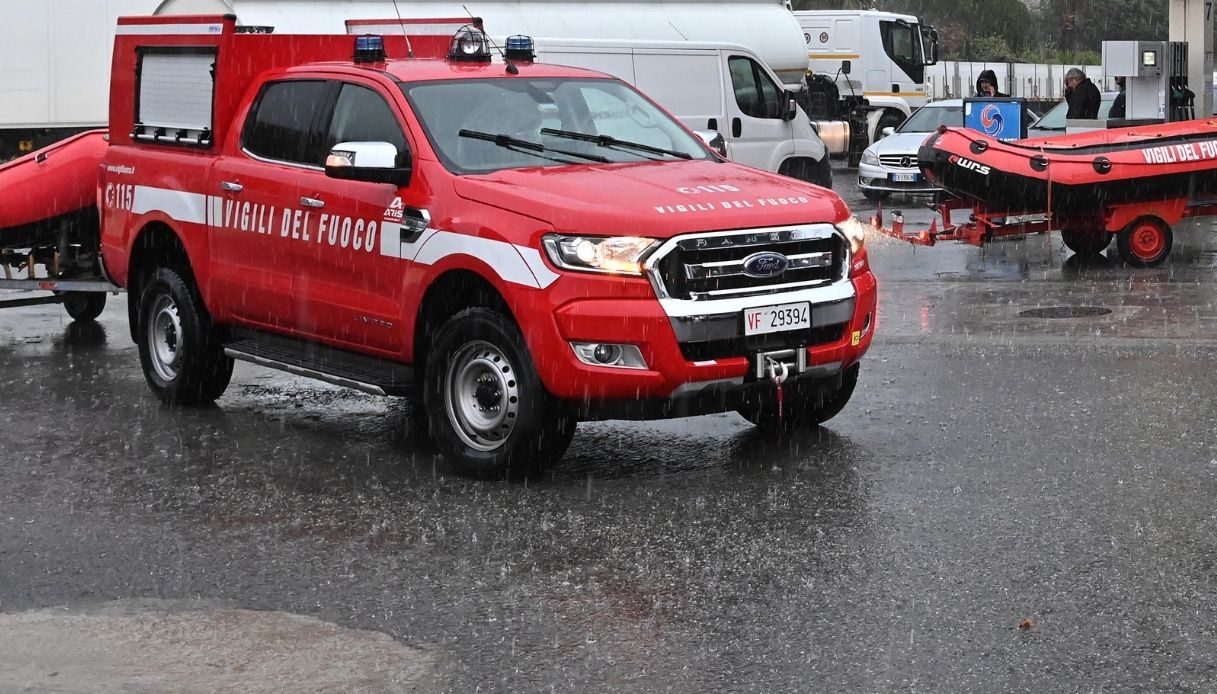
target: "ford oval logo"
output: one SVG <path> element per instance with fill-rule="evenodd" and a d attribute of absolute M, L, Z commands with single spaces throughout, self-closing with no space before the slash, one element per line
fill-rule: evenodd
<path fill-rule="evenodd" d="M 743 260 L 743 270 L 746 275 L 755 278 L 770 278 L 781 274 L 789 268 L 789 261 L 787 257 L 779 253 L 768 251 L 751 254 Z"/>

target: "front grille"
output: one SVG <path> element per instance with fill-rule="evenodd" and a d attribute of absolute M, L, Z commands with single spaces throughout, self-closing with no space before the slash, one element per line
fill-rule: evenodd
<path fill-rule="evenodd" d="M 752 336 L 739 336 L 715 340 L 681 343 L 680 348 L 686 361 L 705 361 L 745 356 L 761 351 L 768 351 L 798 346 L 811 347 L 831 344 L 840 341 L 844 336 L 846 323 L 839 323 L 832 325 L 814 327 L 806 330 L 783 332 Z"/>
<path fill-rule="evenodd" d="M 914 169 L 918 169 L 918 161 L 916 155 L 902 154 L 879 155 L 879 161 L 882 166 L 891 168 Z"/>
<path fill-rule="evenodd" d="M 714 234 L 681 238 L 653 266 L 653 275 L 670 297 L 688 300 L 722 299 L 801 289 L 829 283 L 842 277 L 847 251 L 845 238 L 829 224 L 794 228 Z M 789 262 L 786 270 L 769 277 L 756 277 L 745 272 L 745 261 L 755 254 L 764 252 L 779 253 Z"/>

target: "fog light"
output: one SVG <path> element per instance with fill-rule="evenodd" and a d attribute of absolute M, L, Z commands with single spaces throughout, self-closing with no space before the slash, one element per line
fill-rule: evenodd
<path fill-rule="evenodd" d="M 647 365 L 637 346 L 629 344 L 599 343 L 591 343 L 571 342 L 572 347 L 578 359 L 583 363 L 595 366 L 634 369 L 646 369 Z"/>

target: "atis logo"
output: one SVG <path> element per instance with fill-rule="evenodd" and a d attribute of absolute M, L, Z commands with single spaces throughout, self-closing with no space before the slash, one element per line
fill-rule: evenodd
<path fill-rule="evenodd" d="M 1004 117 L 999 108 L 993 104 L 988 104 L 982 109 L 980 117 L 981 126 L 984 133 L 991 136 L 997 136 L 1002 132 L 1004 125 Z"/>
<path fill-rule="evenodd" d="M 956 155 L 951 155 L 948 159 L 949 162 L 965 169 L 973 171 L 983 176 L 988 176 L 991 172 L 991 167 Z"/>
<path fill-rule="evenodd" d="M 779 253 L 768 251 L 751 254 L 743 260 L 743 273 L 754 278 L 770 278 L 781 274 L 787 270 L 790 263 L 787 257 Z"/>

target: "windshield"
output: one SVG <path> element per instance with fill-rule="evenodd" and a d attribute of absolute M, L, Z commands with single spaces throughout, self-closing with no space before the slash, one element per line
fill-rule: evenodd
<path fill-rule="evenodd" d="M 1068 102 L 1062 101 L 1051 109 L 1033 126 L 1038 129 L 1051 130 L 1064 130 L 1066 126 L 1066 117 L 1068 110 Z M 1115 95 L 1102 94 L 1098 118 L 1107 118 L 1114 100 Z"/>
<path fill-rule="evenodd" d="M 936 130 L 939 126 L 956 127 L 963 127 L 962 105 L 948 106 L 936 106 L 930 105 L 921 108 L 914 112 L 896 131 L 904 133 L 926 133 Z"/>
<path fill-rule="evenodd" d="M 454 173 L 484 173 L 503 169 L 578 164 L 600 161 L 614 163 L 673 158 L 707 159 L 710 154 L 698 140 L 640 94 L 620 81 L 601 79 L 530 79 L 520 77 L 426 82 L 400 85 L 444 165 Z M 608 146 L 595 138 L 575 139 L 572 134 L 606 136 L 617 143 L 646 147 Z"/>

